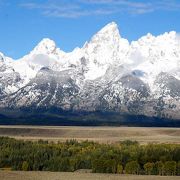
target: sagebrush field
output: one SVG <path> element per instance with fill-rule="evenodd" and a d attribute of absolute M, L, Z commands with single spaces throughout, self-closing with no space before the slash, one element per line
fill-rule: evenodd
<path fill-rule="evenodd" d="M 180 128 L 153 128 L 131 127 L 88 127 L 56 126 L 0 126 L 0 136 L 5 136 L 12 137 L 17 139 L 30 140 L 37 140 L 41 139 L 55 142 L 60 141 L 65 141 L 69 139 L 75 139 L 79 141 L 89 140 L 98 142 L 103 143 L 112 143 L 127 140 L 135 140 L 141 143 L 147 143 L 151 142 L 160 143 L 180 143 Z"/>

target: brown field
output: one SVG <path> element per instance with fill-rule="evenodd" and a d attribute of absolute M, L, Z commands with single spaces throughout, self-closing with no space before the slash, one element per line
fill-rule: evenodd
<path fill-rule="evenodd" d="M 106 174 L 102 174 L 84 173 L 76 173 L 48 172 L 28 172 L 10 171 L 0 171 L 0 180 L 103 180 L 120 180 L 118 179 L 125 180 L 177 180 L 180 178 L 176 176 L 152 176 L 134 175 L 120 175 Z"/>
<path fill-rule="evenodd" d="M 88 127 L 56 126 L 0 126 L 0 136 L 7 136 L 12 137 L 17 139 L 32 140 L 37 140 L 41 139 L 55 142 L 60 141 L 64 141 L 68 139 L 76 139 L 79 141 L 87 140 L 92 141 L 96 141 L 102 143 L 114 143 L 120 141 L 127 140 L 135 140 L 141 143 L 147 143 L 151 142 L 158 143 L 180 143 L 180 128 L 155 128 L 133 127 Z"/>

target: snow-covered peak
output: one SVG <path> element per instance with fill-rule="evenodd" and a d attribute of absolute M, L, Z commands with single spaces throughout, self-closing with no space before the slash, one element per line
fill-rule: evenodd
<path fill-rule="evenodd" d="M 153 85 L 156 78 L 161 72 L 166 72 L 170 74 L 172 74 L 178 79 L 180 78 L 178 73 L 180 69 L 179 70 L 180 64 L 180 42 L 178 39 L 177 33 L 175 31 L 171 31 L 155 37 L 149 33 L 145 36 L 141 37 L 138 41 L 133 41 L 131 44 L 131 48 L 129 54 L 130 54 L 129 58 L 130 58 L 132 62 L 132 66 L 131 68 L 138 70 L 145 73 L 143 74 L 147 76 L 142 77 L 142 80 L 146 81 L 148 83 L 152 90 L 154 90 L 155 89 Z"/>
<path fill-rule="evenodd" d="M 108 35 L 112 36 L 115 35 L 120 36 L 118 26 L 115 22 L 112 22 L 108 24 L 101 29 L 97 34 L 97 35 L 101 35 L 99 34 L 107 36 Z"/>
<path fill-rule="evenodd" d="M 34 49 L 31 53 L 38 54 L 51 54 L 56 51 L 56 45 L 54 41 L 50 39 L 46 38 L 44 38 Z"/>
<path fill-rule="evenodd" d="M 104 27 L 93 36 L 90 42 L 91 43 L 115 43 L 121 38 L 119 32 L 118 27 L 116 23 L 112 22 L 113 23 L 110 23 Z"/>
<path fill-rule="evenodd" d="M 66 53 L 57 48 L 55 43 L 53 40 L 46 38 L 43 39 L 43 40 L 39 42 L 37 46 L 27 55 L 20 59 L 16 62 L 14 64 L 14 69 L 21 74 L 23 80 L 24 78 L 25 82 L 29 82 L 32 78 L 34 78 L 39 70 L 44 67 L 48 67 L 53 70 L 59 71 L 62 69 L 61 66 L 63 60 L 62 60 Z"/>
<path fill-rule="evenodd" d="M 116 23 L 112 22 L 107 25 L 94 35 L 90 41 L 90 42 L 85 44 L 83 48 L 85 56 L 84 56 L 87 61 L 88 61 L 87 65 L 88 69 L 87 73 L 85 75 L 86 79 L 88 79 L 92 80 L 104 75 L 109 66 L 114 65 L 121 64 L 125 60 L 124 55 L 126 55 L 129 48 L 129 42 L 121 37 L 119 33 L 118 27 Z"/>
<path fill-rule="evenodd" d="M 47 38 L 45 38 L 30 52 L 31 53 L 18 60 L 13 62 L 13 67 L 17 73 L 18 72 L 21 76 L 21 79 L 23 79 L 23 85 L 27 84 L 31 79 L 35 77 L 38 71 L 43 67 L 48 67 L 55 63 L 56 63 L 56 58 L 57 50 L 55 42 Z"/>
<path fill-rule="evenodd" d="M 169 34 L 172 38 L 173 37 L 177 36 L 177 32 L 175 31 L 170 31 Z"/>

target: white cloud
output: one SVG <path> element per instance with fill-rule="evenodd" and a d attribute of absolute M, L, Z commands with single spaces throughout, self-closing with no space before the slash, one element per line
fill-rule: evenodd
<path fill-rule="evenodd" d="M 37 3 L 27 2 L 21 5 L 21 7 L 29 9 L 35 9 L 40 10 L 43 15 L 47 16 L 58 17 L 75 18 L 84 16 L 88 16 L 107 15 L 121 13 L 136 15 L 148 13 L 150 13 L 161 10 L 166 11 L 179 11 L 180 7 L 180 3 L 176 0 L 158 0 L 160 1 L 154 0 L 145 1 L 139 0 L 67 0 L 63 0 L 59 1 L 55 0 L 45 0 L 45 2 L 44 3 L 40 3 L 36 2 Z"/>

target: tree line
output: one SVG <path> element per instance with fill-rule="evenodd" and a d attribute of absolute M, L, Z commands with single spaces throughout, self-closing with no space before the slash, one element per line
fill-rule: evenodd
<path fill-rule="evenodd" d="M 64 142 L 60 142 L 56 143 L 45 141 L 40 140 L 36 142 L 17 140 L 11 138 L 5 137 L 0 137 L 0 168 L 11 168 L 12 170 L 35 171 L 54 171 L 73 172 L 79 169 L 90 169 L 96 173 L 110 173 L 127 174 L 131 174 L 164 175 L 180 175 L 180 144 L 153 144 L 141 145 L 135 141 L 125 141 L 114 144 L 102 144 L 88 141 L 80 142 L 75 140 L 71 140 Z"/>

